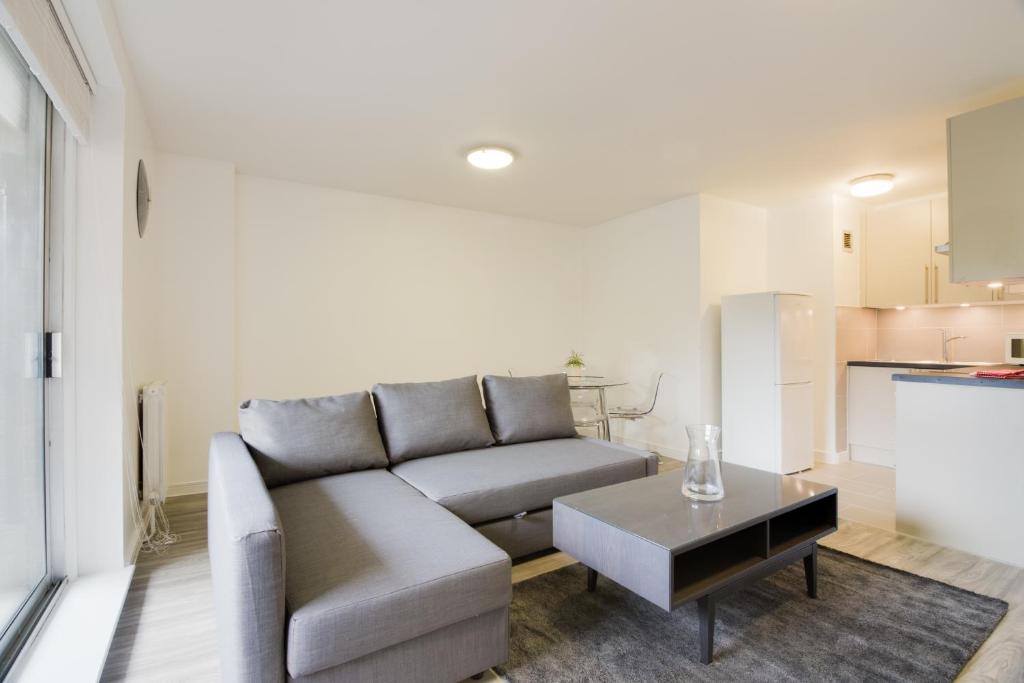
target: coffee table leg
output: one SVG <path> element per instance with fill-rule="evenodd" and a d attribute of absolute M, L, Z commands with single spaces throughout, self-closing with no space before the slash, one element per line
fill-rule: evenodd
<path fill-rule="evenodd" d="M 811 545 L 811 552 L 803 558 L 807 593 L 810 598 L 817 598 L 817 543 Z"/>
<path fill-rule="evenodd" d="M 700 638 L 700 661 L 704 664 L 710 664 L 713 658 L 715 618 L 715 604 L 710 596 L 699 598 L 697 602 Z"/>
<path fill-rule="evenodd" d="M 596 589 L 596 585 L 598 574 L 595 570 L 588 567 L 587 570 L 587 591 L 592 592 Z"/>

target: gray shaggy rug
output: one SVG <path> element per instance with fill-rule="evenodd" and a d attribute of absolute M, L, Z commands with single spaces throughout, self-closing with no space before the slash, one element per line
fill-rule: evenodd
<path fill-rule="evenodd" d="M 694 603 L 668 613 L 601 576 L 595 593 L 586 593 L 586 568 L 576 564 L 515 585 L 512 605 L 510 662 L 495 670 L 512 683 L 639 681 L 951 681 L 998 624 L 1007 610 L 1006 602 L 819 547 L 817 601 L 806 597 L 802 563 L 797 563 L 723 599 L 717 606 L 714 662 L 704 666 L 697 661 L 698 625 Z"/>

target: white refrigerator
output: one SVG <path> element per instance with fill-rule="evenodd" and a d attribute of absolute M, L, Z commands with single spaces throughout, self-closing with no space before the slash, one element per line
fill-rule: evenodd
<path fill-rule="evenodd" d="M 811 468 L 814 462 L 814 388 L 813 381 L 814 344 L 813 299 L 809 295 L 774 292 L 765 292 L 723 297 L 721 310 L 722 388 L 722 456 L 725 461 L 778 473 L 791 473 Z"/>

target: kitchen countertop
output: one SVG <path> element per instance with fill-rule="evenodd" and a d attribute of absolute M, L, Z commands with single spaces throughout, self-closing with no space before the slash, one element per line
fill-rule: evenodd
<path fill-rule="evenodd" d="M 1003 365 L 999 363 L 981 362 L 957 362 L 933 361 L 929 360 L 923 361 L 870 360 L 847 361 L 847 366 L 895 368 L 910 368 L 924 370 L 948 370 L 969 367 L 993 367 Z"/>
<path fill-rule="evenodd" d="M 960 366 L 961 372 L 947 371 L 922 371 L 903 374 L 893 374 L 892 381 L 907 382 L 966 385 L 1014 389 L 1024 389 L 1024 379 L 1003 379 L 971 376 L 967 367 Z M 986 364 L 995 368 L 1006 369 L 1022 369 L 1021 367 L 1002 364 Z"/>

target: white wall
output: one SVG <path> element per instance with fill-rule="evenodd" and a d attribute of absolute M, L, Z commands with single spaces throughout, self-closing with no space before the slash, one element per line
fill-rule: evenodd
<path fill-rule="evenodd" d="M 159 295 L 161 260 L 158 217 L 151 214 L 146 239 L 139 238 L 136 193 L 139 160 L 144 161 L 147 167 L 147 176 L 153 187 L 160 187 L 156 151 L 142 105 L 133 86 L 126 91 L 123 179 L 123 238 L 124 276 L 123 288 L 124 322 L 123 328 L 124 348 L 123 444 L 126 469 L 124 487 L 125 542 L 126 562 L 132 562 L 140 531 L 136 502 L 139 477 L 139 429 L 137 395 L 141 385 L 157 377 L 159 357 L 159 332 L 160 308 L 154 305 Z"/>
<path fill-rule="evenodd" d="M 833 204 L 833 258 L 835 270 L 835 306 L 858 307 L 862 305 L 861 279 L 863 228 L 865 217 L 864 205 L 852 199 L 836 195 Z M 843 247 L 843 231 L 852 233 L 852 251 L 846 251 Z"/>
<path fill-rule="evenodd" d="M 163 154 L 159 158 L 159 184 L 154 185 L 153 211 L 159 220 L 155 230 L 146 235 L 159 241 L 161 267 L 158 296 L 150 304 L 156 316 L 160 356 L 157 369 L 147 379 L 166 379 L 170 456 L 168 462 L 169 494 L 175 495 L 205 490 L 207 449 L 213 432 L 236 429 L 235 370 L 236 360 L 235 315 L 235 168 L 229 163 Z"/>
<path fill-rule="evenodd" d="M 764 291 L 766 286 L 767 213 L 765 209 L 702 194 L 700 200 L 700 326 L 702 343 L 701 358 L 701 423 L 721 424 L 721 298 L 728 295 Z"/>
<path fill-rule="evenodd" d="M 621 390 L 609 390 L 609 401 L 640 404 L 649 400 L 658 372 L 666 372 L 656 413 L 644 421 L 614 425 L 625 442 L 650 447 L 677 456 L 686 452 L 685 425 L 697 421 L 700 415 L 700 224 L 700 198 L 695 195 L 643 210 L 585 230 L 585 274 L 582 284 L 584 342 L 580 346 L 591 373 L 628 379 L 631 385 Z"/>
<path fill-rule="evenodd" d="M 578 246 L 582 229 L 395 199 L 246 176 L 238 176 L 237 257 L 238 397 L 298 397 L 368 389 L 375 382 L 432 380 L 477 373 L 530 373 L 556 370 L 571 347 L 579 345 L 581 257 Z"/>
<path fill-rule="evenodd" d="M 125 517 L 123 338 L 123 189 L 123 147 L 124 109 L 122 93 L 102 87 L 93 96 L 94 109 L 90 143 L 78 153 L 75 282 L 75 337 L 72 341 L 75 391 L 74 415 L 67 416 L 74 424 L 74 434 L 67 437 L 74 444 L 76 480 L 74 509 L 69 532 L 76 535 L 77 556 L 71 560 L 80 575 L 123 567 L 128 530 Z"/>

